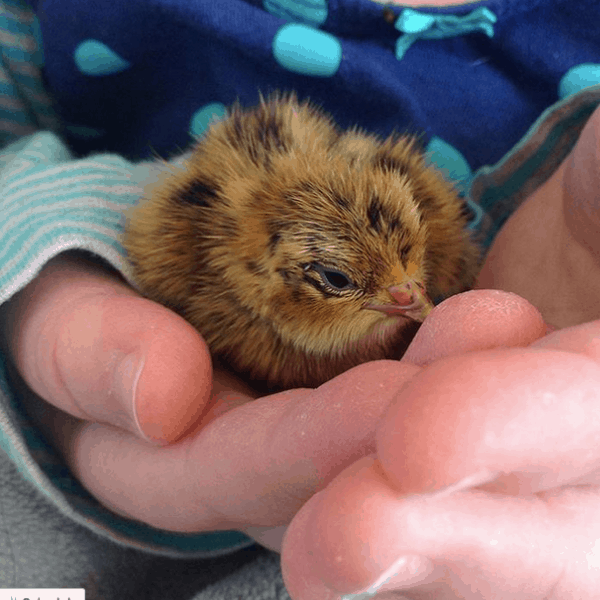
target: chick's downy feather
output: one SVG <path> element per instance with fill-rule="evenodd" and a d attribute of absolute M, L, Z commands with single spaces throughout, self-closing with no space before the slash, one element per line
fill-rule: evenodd
<path fill-rule="evenodd" d="M 248 379 L 272 389 L 317 385 L 355 365 L 370 360 L 401 357 L 430 306 L 428 298 L 444 297 L 470 288 L 478 270 L 479 251 L 467 232 L 462 202 L 451 185 L 427 165 L 413 138 L 396 136 L 383 140 L 355 129 L 342 131 L 311 103 L 297 101 L 294 95 L 277 95 L 246 111 L 235 105 L 226 120 L 212 124 L 208 132 L 178 164 L 165 163 L 164 174 L 130 215 L 124 240 L 142 292 L 180 313 L 200 331 L 215 357 Z"/>

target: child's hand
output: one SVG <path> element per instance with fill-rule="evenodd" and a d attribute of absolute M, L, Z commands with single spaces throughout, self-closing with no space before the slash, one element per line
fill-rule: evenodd
<path fill-rule="evenodd" d="M 591 118 L 573 152 L 555 174 L 509 220 L 497 238 L 480 277 L 480 286 L 512 290 L 536 303 L 547 322 L 562 329 L 542 338 L 535 314 L 522 314 L 522 338 L 504 339 L 509 348 L 463 354 L 465 348 L 480 349 L 516 321 L 507 302 L 505 315 L 475 307 L 471 314 L 449 316 L 469 295 L 477 301 L 479 291 L 451 298 L 434 311 L 416 336 L 406 358 L 426 365 L 432 358 L 446 356 L 423 369 L 399 392 L 378 428 L 375 452 L 352 465 L 304 506 L 288 529 L 282 555 L 285 580 L 294 600 L 338 600 L 342 594 L 379 587 L 382 598 L 422 600 L 549 600 L 593 600 L 600 596 L 600 418 L 600 202 L 600 108 Z"/>
<path fill-rule="evenodd" d="M 251 402 L 251 390 L 224 373 L 215 373 L 213 382 L 208 352 L 198 333 L 174 312 L 139 297 L 116 277 L 78 256 L 63 254 L 49 263 L 38 278 L 3 308 L 3 329 L 14 363 L 27 384 L 48 402 L 42 409 L 31 399 L 32 413 L 43 414 L 42 427 L 60 448 L 77 477 L 101 501 L 118 512 L 162 528 L 183 531 L 241 529 L 275 547 L 280 541 L 265 538 L 265 529 L 287 524 L 311 495 L 357 459 L 373 451 L 375 425 L 402 382 L 419 368 L 390 361 L 364 366 L 316 390 L 295 390 Z M 130 354 L 145 358 L 142 369 L 119 365 Z M 187 432 L 187 437 L 167 447 L 160 445 L 177 439 Z M 133 414 L 134 394 L 137 417 Z"/>
<path fill-rule="evenodd" d="M 178 438 L 196 422 L 206 407 L 210 393 L 211 363 L 206 345 L 194 329 L 182 319 L 163 307 L 140 297 L 115 275 L 85 259 L 82 254 L 65 253 L 50 261 L 37 278 L 2 308 L 2 328 L 13 361 L 29 387 L 51 404 L 77 418 L 116 425 L 157 443 L 167 443 Z"/>

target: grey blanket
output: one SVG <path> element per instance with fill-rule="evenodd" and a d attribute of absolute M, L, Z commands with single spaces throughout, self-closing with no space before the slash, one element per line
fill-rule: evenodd
<path fill-rule="evenodd" d="M 101 537 L 63 516 L 47 499 L 22 477 L 7 455 L 0 451 L 0 588 L 86 588 L 86 600 L 125 600 L 130 599 L 159 600 L 290 600 L 281 577 L 278 554 L 253 546 L 229 555 L 208 559 L 172 559 L 125 548 Z"/>

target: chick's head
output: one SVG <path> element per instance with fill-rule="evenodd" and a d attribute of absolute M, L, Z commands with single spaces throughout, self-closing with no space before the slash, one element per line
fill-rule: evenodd
<path fill-rule="evenodd" d="M 271 183 L 263 186 L 257 201 L 264 209 L 260 211 L 250 203 L 244 221 L 252 232 L 248 240 L 240 240 L 234 253 L 238 258 L 233 265 L 223 255 L 223 265 L 229 284 L 245 280 L 247 288 L 240 290 L 240 301 L 269 324 L 285 344 L 292 344 L 303 351 L 325 357 L 362 349 L 382 343 L 409 319 L 409 315 L 390 315 L 373 307 L 391 306 L 398 303 L 389 289 L 410 283 L 426 285 L 427 267 L 425 259 L 427 227 L 410 201 L 410 191 L 396 181 L 395 198 L 403 197 L 400 203 L 391 203 L 390 186 L 377 186 L 368 173 L 351 172 L 345 165 L 343 172 L 334 171 L 339 166 L 328 165 L 334 169 L 329 176 L 315 177 L 314 169 L 303 178 L 296 167 L 283 186 Z M 415 300 L 407 298 L 405 305 L 411 305 Z"/>

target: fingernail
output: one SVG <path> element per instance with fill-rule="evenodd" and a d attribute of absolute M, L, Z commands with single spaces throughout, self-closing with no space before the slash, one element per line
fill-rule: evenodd
<path fill-rule="evenodd" d="M 399 586 L 406 586 L 413 585 L 420 582 L 433 572 L 434 567 L 432 561 L 425 557 L 417 555 L 407 555 L 399 558 L 365 591 L 353 594 L 348 594 L 342 597 L 342 600 L 367 600 L 376 596 L 381 597 L 378 592 L 384 593 L 395 589 Z"/>
<path fill-rule="evenodd" d="M 114 386 L 113 390 L 121 400 L 121 406 L 128 411 L 119 413 L 114 415 L 116 419 L 124 427 L 139 436 L 151 442 L 144 432 L 139 421 L 137 411 L 137 393 L 138 383 L 145 364 L 145 357 L 140 357 L 135 352 L 125 356 L 120 362 L 115 370 Z"/>

